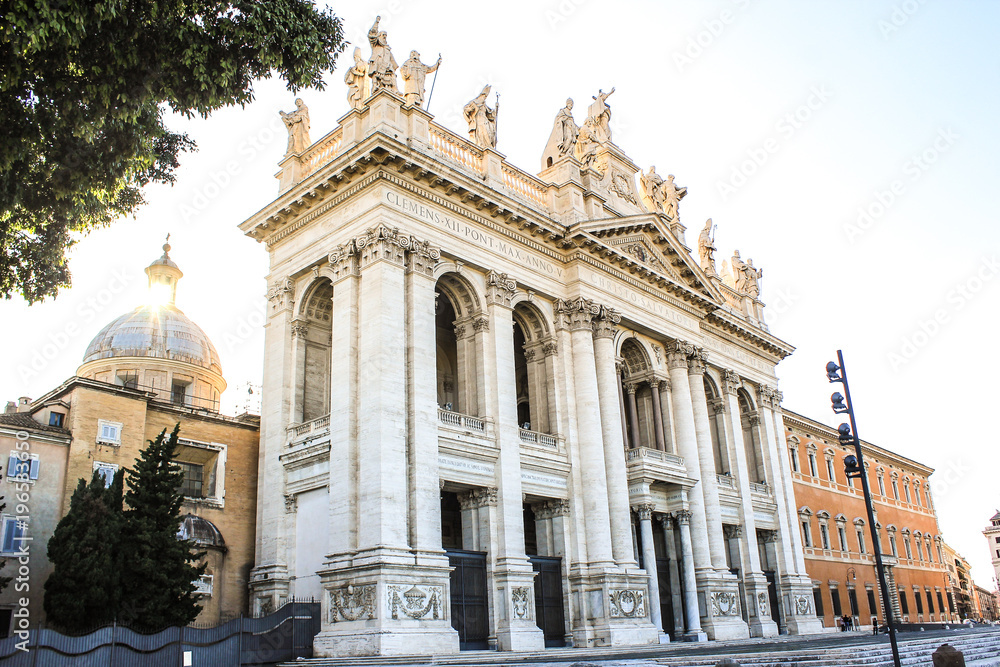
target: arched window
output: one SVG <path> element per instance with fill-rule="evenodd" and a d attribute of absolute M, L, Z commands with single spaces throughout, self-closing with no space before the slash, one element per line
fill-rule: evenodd
<path fill-rule="evenodd" d="M 305 294 L 299 316 L 292 326 L 293 335 L 298 339 L 296 398 L 296 418 L 303 422 L 314 420 L 329 414 L 330 410 L 332 325 L 332 309 L 333 286 L 327 278 L 315 281 Z"/>
<path fill-rule="evenodd" d="M 725 440 L 724 413 L 725 404 L 712 378 L 705 372 L 703 379 L 707 405 L 715 466 L 717 474 L 731 474 L 731 469 L 727 445 Z"/>
<path fill-rule="evenodd" d="M 621 355 L 624 360 L 622 386 L 626 415 L 626 429 L 630 448 L 640 447 L 656 449 L 656 441 L 652 391 L 649 385 L 652 367 L 650 360 L 642 345 L 633 338 L 624 340 L 621 349 Z"/>
<path fill-rule="evenodd" d="M 759 483 L 767 483 L 764 465 L 763 453 L 761 444 L 758 413 L 753 409 L 753 405 L 749 396 L 745 390 L 741 388 L 737 394 L 743 436 L 744 446 L 747 462 L 749 481 Z"/>
<path fill-rule="evenodd" d="M 479 417 L 482 409 L 480 395 L 482 391 L 477 350 L 476 336 L 484 333 L 487 321 L 481 310 L 479 300 L 471 286 L 461 277 L 453 273 L 447 273 L 439 278 L 436 288 L 436 314 L 437 393 L 439 408 Z"/>
<path fill-rule="evenodd" d="M 554 400 L 554 390 L 550 369 L 551 356 L 555 351 L 555 343 L 546 320 L 539 310 L 529 303 L 522 302 L 515 305 L 513 316 L 514 322 L 513 337 L 518 423 L 520 427 L 539 432 L 555 434 L 556 430 L 556 420 Z"/>

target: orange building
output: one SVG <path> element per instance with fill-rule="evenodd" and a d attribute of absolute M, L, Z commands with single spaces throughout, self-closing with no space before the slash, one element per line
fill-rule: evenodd
<path fill-rule="evenodd" d="M 813 580 L 815 607 L 826 628 L 837 628 L 843 615 L 851 616 L 857 626 L 870 626 L 873 616 L 885 623 L 874 560 L 874 551 L 860 479 L 845 479 L 843 459 L 855 449 L 840 445 L 837 430 L 785 409 L 786 438 L 807 571 Z M 907 624 L 951 621 L 946 562 L 928 480 L 934 469 L 862 440 L 869 486 L 872 494 L 878 532 L 895 619 Z"/>

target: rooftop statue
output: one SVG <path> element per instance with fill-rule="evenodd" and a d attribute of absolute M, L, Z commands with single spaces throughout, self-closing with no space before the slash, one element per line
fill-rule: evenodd
<path fill-rule="evenodd" d="M 758 269 L 753 266 L 752 259 L 750 257 L 744 267 L 746 278 L 746 291 L 752 298 L 757 299 L 760 293 L 759 281 L 762 277 L 762 269 Z"/>
<path fill-rule="evenodd" d="M 588 113 L 588 118 L 595 118 L 595 137 L 598 142 L 602 144 L 611 142 L 612 135 L 610 125 L 611 112 L 610 107 L 605 101 L 616 91 L 614 87 L 608 93 L 604 93 L 603 90 L 599 90 L 599 94 L 592 97 L 595 101 L 589 106 Z"/>
<path fill-rule="evenodd" d="M 344 80 L 348 87 L 348 102 L 352 109 L 359 109 L 363 106 L 363 102 L 365 97 L 364 92 L 367 74 L 367 65 L 360 51 L 360 47 L 356 47 L 353 54 L 354 60 L 354 65 L 347 70 Z"/>
<path fill-rule="evenodd" d="M 642 190 L 644 202 L 655 212 L 664 212 L 665 204 L 665 195 L 663 189 L 664 181 L 655 171 L 655 166 L 651 166 L 648 172 L 640 172 L 640 186 Z"/>
<path fill-rule="evenodd" d="M 593 162 L 596 156 L 597 151 L 600 147 L 601 143 L 597 138 L 598 129 L 596 125 L 596 120 L 592 117 L 588 116 L 584 123 L 580 128 L 575 146 L 575 156 L 585 167 L 589 167 Z"/>
<path fill-rule="evenodd" d="M 543 154 L 543 169 L 550 166 L 549 160 L 555 161 L 568 155 L 573 155 L 580 128 L 576 124 L 572 114 L 573 100 L 567 98 L 565 107 L 559 110 L 554 121 L 553 128 Z"/>
<path fill-rule="evenodd" d="M 495 107 L 491 109 L 486 103 L 486 99 L 491 90 L 491 86 L 488 83 L 476 98 L 465 105 L 464 110 L 464 116 L 469 126 L 469 133 L 470 141 L 483 148 L 495 148 L 497 141 L 497 118 L 499 107 L 499 99 L 498 95 Z"/>
<path fill-rule="evenodd" d="M 386 32 L 378 30 L 380 16 L 377 16 L 375 21 L 368 33 L 368 38 L 372 49 L 372 53 L 368 63 L 367 75 L 371 78 L 371 92 L 374 93 L 381 89 L 387 89 L 398 93 L 395 72 L 398 66 L 388 45 Z"/>
<path fill-rule="evenodd" d="M 699 235 L 698 245 L 701 269 L 707 274 L 715 276 L 716 270 L 714 255 L 716 249 L 713 236 L 715 227 L 710 217 Z"/>
<path fill-rule="evenodd" d="M 400 67 L 400 73 L 404 81 L 404 95 L 406 103 L 417 106 L 423 106 L 426 74 L 436 72 L 442 61 L 440 53 L 435 65 L 425 65 L 420 60 L 420 54 L 414 49 L 410 54 L 410 58 Z"/>
<path fill-rule="evenodd" d="M 674 175 L 670 174 L 667 178 L 666 182 L 663 183 L 662 188 L 664 200 L 664 212 L 674 220 L 678 220 L 678 210 L 679 202 L 687 193 L 687 187 L 677 187 L 674 182 Z"/>
<path fill-rule="evenodd" d="M 286 151 L 286 155 L 303 153 L 311 144 L 309 138 L 310 122 L 308 110 L 302 98 L 297 98 L 295 102 L 296 110 L 288 113 L 281 111 L 279 113 L 288 131 L 288 145 Z"/>

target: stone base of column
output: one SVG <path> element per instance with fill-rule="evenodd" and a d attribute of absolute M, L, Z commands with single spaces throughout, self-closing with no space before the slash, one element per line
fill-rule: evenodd
<path fill-rule="evenodd" d="M 782 577 L 779 586 L 779 590 L 785 616 L 786 627 L 789 634 L 813 634 L 825 632 L 822 621 L 816 614 L 811 578 L 798 575 Z"/>
<path fill-rule="evenodd" d="M 701 612 L 701 627 L 710 639 L 718 641 L 722 640 L 745 639 L 750 637 L 749 627 L 741 615 L 739 586 L 737 578 L 728 572 L 706 570 L 695 574 L 698 585 L 699 608 Z"/>
<path fill-rule="evenodd" d="M 650 622 L 648 602 L 648 577 L 642 570 L 624 572 L 616 568 L 581 568 L 572 572 L 570 577 L 571 599 L 574 606 L 572 616 L 577 624 L 572 630 L 574 647 L 621 646 L 660 644 L 661 631 Z"/>
<path fill-rule="evenodd" d="M 318 572 L 323 589 L 321 631 L 313 641 L 314 656 L 320 657 L 375 656 L 458 653 L 459 649 L 458 633 L 450 625 L 450 570 L 447 558 L 425 556 L 421 565 L 368 562 L 360 565 L 344 566 L 344 558 L 331 559 L 327 569 Z M 340 567 L 330 567 L 335 560 Z"/>
<path fill-rule="evenodd" d="M 274 564 L 254 567 L 250 574 L 250 607 L 253 614 L 265 615 L 276 610 L 288 601 L 290 590 L 290 580 L 286 564 Z"/>
<path fill-rule="evenodd" d="M 767 638 L 779 636 L 778 620 L 771 618 L 771 609 L 767 581 L 762 574 L 750 575 L 744 579 L 744 586 L 746 597 L 744 603 L 748 612 L 750 633 L 752 637 L 760 637 Z"/>
<path fill-rule="evenodd" d="M 515 564 L 511 563 L 499 564 L 494 571 L 492 586 L 495 592 L 493 599 L 496 624 L 496 648 L 502 651 L 541 651 L 545 648 L 543 631 L 536 624 L 536 612 L 534 600 L 534 574 L 529 562 Z"/>
<path fill-rule="evenodd" d="M 708 641 L 708 634 L 701 630 L 699 631 L 686 632 L 683 636 L 683 641 L 688 642 L 703 642 Z"/>

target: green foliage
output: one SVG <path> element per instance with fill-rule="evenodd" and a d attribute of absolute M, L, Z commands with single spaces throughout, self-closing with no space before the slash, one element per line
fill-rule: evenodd
<path fill-rule="evenodd" d="M 48 545 L 48 557 L 55 567 L 45 585 L 44 607 L 50 623 L 63 631 L 78 633 L 115 621 L 154 630 L 173 625 L 185 625 L 193 621 L 200 611 L 193 582 L 204 572 L 205 567 L 192 564 L 204 554 L 192 552 L 192 542 L 177 539 L 181 521 L 180 511 L 182 500 L 179 490 L 184 474 L 175 462 L 179 423 L 168 437 L 163 431 L 142 450 L 133 470 L 119 470 L 110 487 L 105 488 L 103 478 L 96 473 L 89 485 L 81 478 L 72 497 L 69 511 L 59 523 Z"/>
<path fill-rule="evenodd" d="M 111 487 L 105 488 L 104 479 L 96 471 L 89 485 L 81 478 L 72 497 L 69 511 L 59 523 L 48 544 L 48 557 L 55 567 L 45 584 L 44 606 L 49 623 L 70 633 L 80 633 L 114 620 L 121 603 L 119 579 L 121 556 L 118 547 L 123 524 L 122 501 L 122 471 L 118 471 Z"/>
<path fill-rule="evenodd" d="M 172 625 L 185 625 L 193 621 L 200 611 L 193 582 L 204 572 L 206 566 L 193 564 L 202 554 L 192 552 L 190 541 L 177 539 L 181 522 L 180 509 L 182 501 L 179 488 L 183 480 L 183 471 L 174 461 L 179 430 L 179 423 L 167 438 L 165 429 L 142 451 L 134 469 L 128 471 L 127 509 L 125 515 L 126 531 L 121 542 L 122 563 L 121 576 L 121 597 L 129 603 L 121 609 L 120 621 L 156 629 Z"/>
<path fill-rule="evenodd" d="M 341 22 L 329 9 L 319 11 L 308 0 L 158 1 L 140 3 L 117 0 L 0 0 L 0 155 L 0 295 L 7 298 L 18 292 L 31 303 L 54 295 L 71 281 L 65 253 L 79 235 L 135 211 L 143 202 L 141 189 L 149 183 L 172 183 L 180 152 L 196 148 L 188 136 L 172 132 L 162 123 L 165 107 L 186 115 L 207 115 L 221 107 L 253 101 L 252 81 L 279 73 L 292 91 L 305 87 L 323 88 L 322 73 L 332 70 L 344 43 Z"/>

